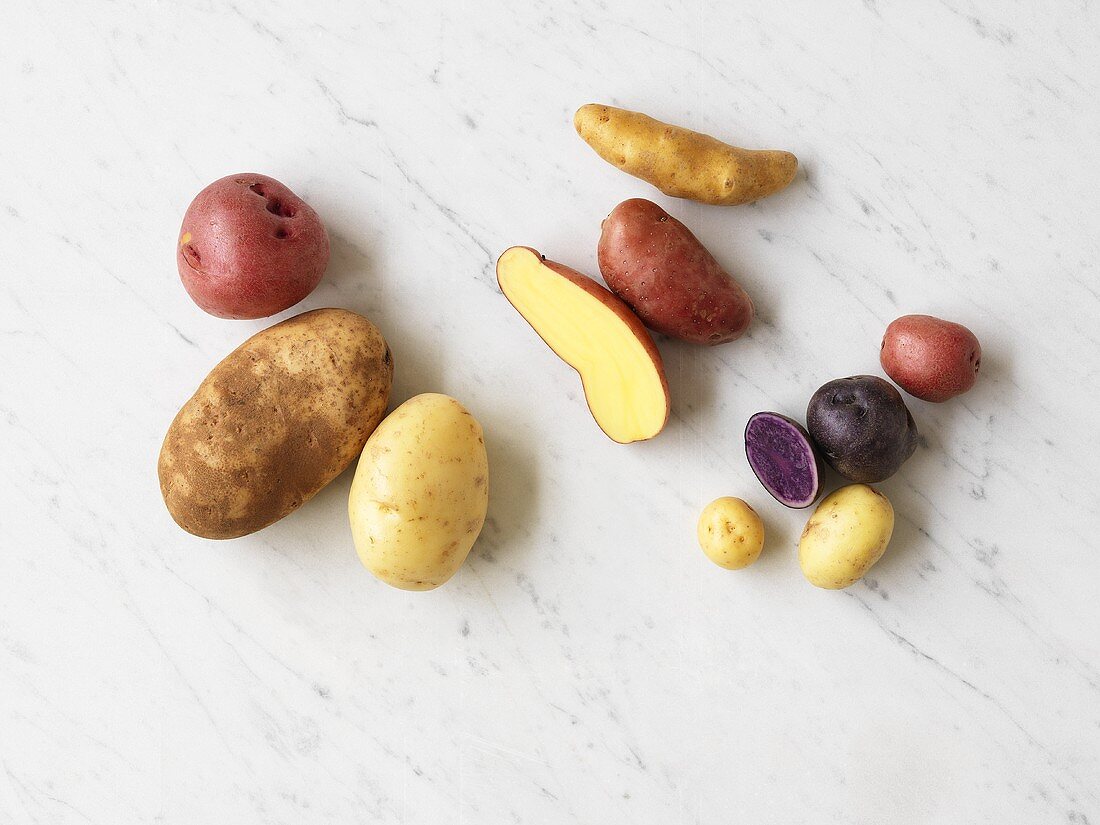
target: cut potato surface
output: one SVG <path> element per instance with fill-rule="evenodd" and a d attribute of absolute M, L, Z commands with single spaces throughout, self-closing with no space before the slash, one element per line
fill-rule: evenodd
<path fill-rule="evenodd" d="M 623 444 L 651 438 L 661 431 L 669 415 L 668 389 L 658 351 L 639 320 L 623 302 L 593 280 L 562 265 L 548 261 L 528 247 L 512 247 L 501 256 L 497 265 L 498 282 L 506 297 L 551 348 L 580 374 L 589 408 L 598 425 L 612 439 Z"/>

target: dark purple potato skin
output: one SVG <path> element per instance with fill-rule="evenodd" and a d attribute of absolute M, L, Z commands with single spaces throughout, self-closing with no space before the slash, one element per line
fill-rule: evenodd
<path fill-rule="evenodd" d="M 809 433 L 827 462 L 841 475 L 854 482 L 865 483 L 880 482 L 892 476 L 915 451 L 918 437 L 917 429 L 900 393 L 892 384 L 877 376 L 861 375 L 831 381 L 819 388 L 810 399 L 807 410 L 807 422 Z"/>
<path fill-rule="evenodd" d="M 185 289 L 200 308 L 217 317 L 236 319 L 254 319 L 271 316 L 300 302 L 317 286 L 327 266 L 330 253 L 329 237 L 317 213 L 280 181 L 255 173 L 240 173 L 217 180 L 201 190 L 185 212 L 177 248 L 177 266 Z"/>
<path fill-rule="evenodd" d="M 797 422 L 776 412 L 759 412 L 750 417 L 745 430 L 746 455 L 750 466 L 765 489 L 779 502 L 794 509 L 809 507 L 817 499 L 820 489 L 821 469 L 819 460 L 808 432 Z"/>

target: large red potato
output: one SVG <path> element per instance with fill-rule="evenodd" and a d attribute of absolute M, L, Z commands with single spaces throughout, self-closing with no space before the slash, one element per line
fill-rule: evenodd
<path fill-rule="evenodd" d="M 282 183 L 264 175 L 243 172 L 217 180 L 202 190 L 193 200 L 184 217 L 177 248 L 177 263 L 181 281 L 198 307 L 215 316 L 236 319 L 253 319 L 271 316 L 300 302 L 315 288 L 327 267 L 330 251 L 328 235 L 316 212 Z"/>
<path fill-rule="evenodd" d="M 975 335 L 963 325 L 926 315 L 907 315 L 894 320 L 888 327 L 882 341 L 880 356 L 881 365 L 890 378 L 909 394 L 926 401 L 942 402 L 967 391 L 974 385 L 981 364 L 981 347 Z"/>
<path fill-rule="evenodd" d="M 604 221 L 598 248 L 598 264 L 605 281 L 614 293 L 632 308 L 648 327 L 658 332 L 693 343 L 714 345 L 736 340 L 747 329 L 754 315 L 754 307 L 748 295 L 686 227 L 653 202 L 643 199 L 630 199 L 619 204 Z"/>

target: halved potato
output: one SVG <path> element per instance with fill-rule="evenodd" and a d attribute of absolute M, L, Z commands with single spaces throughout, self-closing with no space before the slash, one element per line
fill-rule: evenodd
<path fill-rule="evenodd" d="M 590 278 L 563 265 L 547 260 L 532 248 L 517 246 L 504 251 L 497 263 L 497 280 L 505 296 L 556 354 L 580 374 L 590 412 L 603 431 L 616 442 L 627 443 L 653 438 L 664 427 L 670 412 L 670 398 L 660 355 L 643 325 L 624 302 Z"/>

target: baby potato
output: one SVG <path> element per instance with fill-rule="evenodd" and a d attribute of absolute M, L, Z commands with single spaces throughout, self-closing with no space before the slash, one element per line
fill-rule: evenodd
<path fill-rule="evenodd" d="M 760 556 L 764 540 L 764 525 L 757 513 L 742 499 L 734 497 L 721 497 L 708 504 L 701 513 L 697 527 L 697 538 L 704 552 L 711 561 L 724 568 L 734 570 L 749 566 Z"/>
<path fill-rule="evenodd" d="M 809 520 L 802 534 L 799 545 L 799 562 L 804 575 L 811 584 L 824 589 L 843 589 L 862 578 L 882 556 L 890 539 L 894 524 L 894 511 L 889 501 L 883 494 L 864 484 L 852 484 L 839 489 L 824 499 Z"/>
<path fill-rule="evenodd" d="M 378 579 L 404 590 L 431 590 L 447 582 L 463 563 L 482 529 L 488 506 L 488 463 L 481 426 L 459 401 L 442 394 L 426 393 L 408 400 L 384 419 L 367 441 L 357 467 L 349 498 L 349 516 L 354 542 L 361 561 Z"/>

